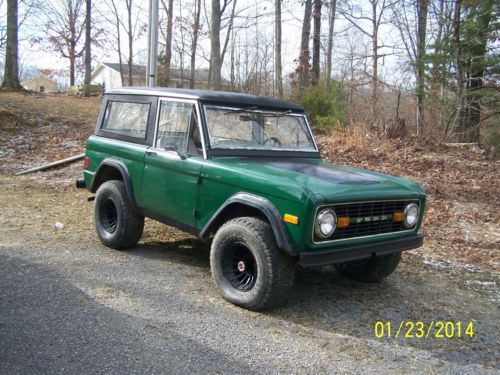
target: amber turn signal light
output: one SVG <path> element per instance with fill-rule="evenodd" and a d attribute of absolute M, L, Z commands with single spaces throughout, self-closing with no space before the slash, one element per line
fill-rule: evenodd
<path fill-rule="evenodd" d="M 350 217 L 338 217 L 337 220 L 337 228 L 341 228 L 340 229 L 348 227 L 350 223 Z"/>
<path fill-rule="evenodd" d="M 402 212 L 395 212 L 393 216 L 393 222 L 402 222 L 404 219 L 404 213 Z"/>
<path fill-rule="evenodd" d="M 296 216 L 288 214 L 285 214 L 284 217 L 284 221 L 291 224 L 297 225 L 299 221 L 299 218 Z"/>

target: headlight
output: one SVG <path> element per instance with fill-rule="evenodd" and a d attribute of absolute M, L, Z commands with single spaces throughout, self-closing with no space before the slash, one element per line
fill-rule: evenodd
<path fill-rule="evenodd" d="M 320 211 L 317 215 L 315 223 L 315 232 L 317 236 L 324 239 L 330 237 L 336 229 L 336 224 L 337 218 L 335 212 L 331 209 L 327 208 Z"/>
<path fill-rule="evenodd" d="M 414 226 L 417 222 L 419 218 L 419 208 L 415 203 L 411 203 L 406 206 L 406 207 L 404 211 L 404 218 L 403 223 L 405 227 L 410 228 Z"/>

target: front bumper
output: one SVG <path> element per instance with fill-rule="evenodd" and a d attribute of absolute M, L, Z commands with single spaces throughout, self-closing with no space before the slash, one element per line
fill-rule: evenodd
<path fill-rule="evenodd" d="M 378 256 L 408 250 L 415 249 L 423 245 L 423 235 L 417 235 L 409 238 L 385 241 L 380 243 L 359 245 L 347 248 L 322 251 L 318 251 L 308 252 L 300 254 L 299 261 L 299 265 L 306 267 L 327 265 L 352 261 L 368 258 L 372 256 Z"/>

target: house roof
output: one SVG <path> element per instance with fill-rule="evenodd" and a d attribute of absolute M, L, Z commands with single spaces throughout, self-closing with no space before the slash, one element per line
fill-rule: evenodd
<path fill-rule="evenodd" d="M 57 82 L 54 80 L 42 75 L 41 75 L 34 78 L 21 82 L 21 85 L 26 85 L 32 83 L 30 82 L 35 82 L 41 80 L 47 81 L 54 84 L 55 85 L 57 85 Z"/>
<path fill-rule="evenodd" d="M 158 87 L 128 87 L 124 88 L 111 89 L 105 93 L 107 94 L 145 95 L 154 95 L 168 97 L 174 97 L 188 99 L 196 99 L 204 102 L 222 105 L 226 104 L 231 105 L 235 105 L 247 107 L 261 107 L 273 109 L 294 111 L 299 112 L 303 112 L 304 108 L 300 105 L 285 101 L 272 98 L 239 93 L 216 91 L 202 90 L 182 89 Z"/>
<path fill-rule="evenodd" d="M 171 67 L 170 71 L 171 79 L 181 79 L 183 75 L 184 80 L 188 80 L 190 76 L 190 70 L 185 68 L 183 74 L 180 68 Z M 195 81 L 208 82 L 209 70 L 207 69 L 195 69 Z M 140 65 L 132 65 L 132 72 L 133 76 L 146 76 L 146 66 Z M 101 63 L 106 66 L 118 72 L 120 71 L 120 63 Z M 122 66 L 123 73 L 125 76 L 128 75 L 128 65 L 124 63 Z"/>

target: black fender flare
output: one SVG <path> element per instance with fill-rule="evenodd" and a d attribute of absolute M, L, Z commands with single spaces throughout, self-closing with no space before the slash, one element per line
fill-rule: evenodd
<path fill-rule="evenodd" d="M 199 235 L 200 239 L 206 239 L 210 233 L 212 227 L 219 217 L 228 206 L 236 203 L 248 206 L 256 209 L 262 212 L 269 222 L 272 228 L 278 247 L 291 256 L 297 256 L 298 254 L 293 248 L 290 243 L 287 230 L 277 208 L 268 200 L 262 197 L 252 194 L 243 192 L 239 192 L 227 199 L 215 213 L 201 231 Z"/>
<path fill-rule="evenodd" d="M 104 159 L 100 164 L 96 170 L 92 179 L 90 189 L 91 192 L 96 192 L 97 188 L 97 184 L 99 181 L 101 170 L 105 167 L 111 167 L 117 170 L 121 174 L 126 190 L 129 201 L 136 211 L 138 208 L 133 191 L 133 187 L 131 181 L 130 175 L 126 166 L 123 162 L 117 160 L 111 159 Z"/>

